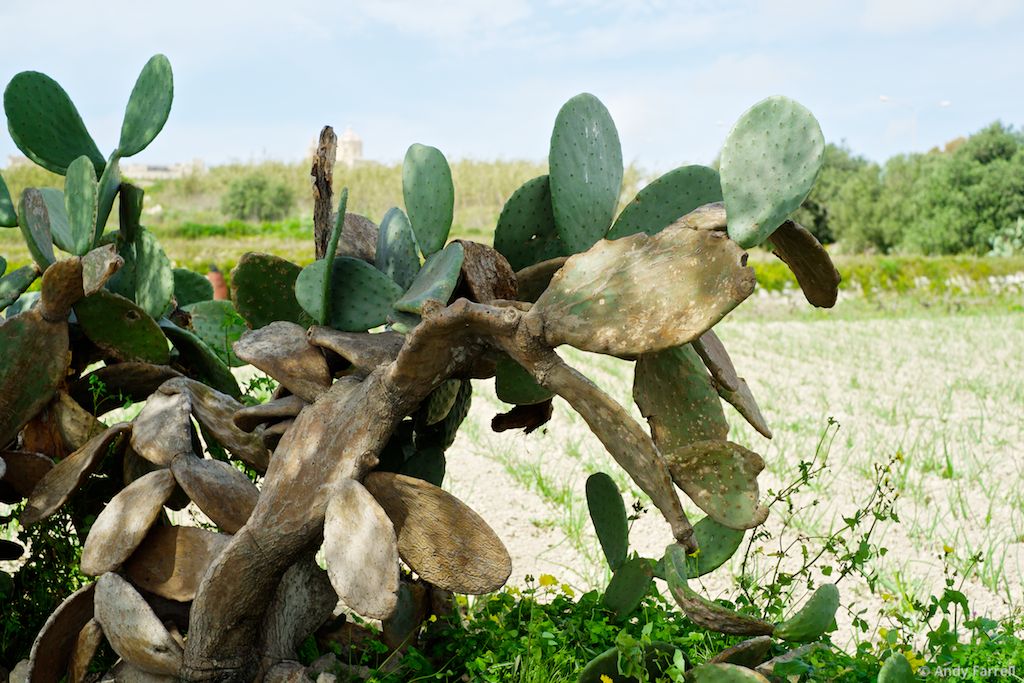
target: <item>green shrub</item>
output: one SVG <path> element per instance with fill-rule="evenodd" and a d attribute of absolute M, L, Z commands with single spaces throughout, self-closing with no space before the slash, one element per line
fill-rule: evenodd
<path fill-rule="evenodd" d="M 283 219 L 289 215 L 295 202 L 295 194 L 290 186 L 278 179 L 261 172 L 252 172 L 231 181 L 221 201 L 221 209 L 226 215 L 239 220 L 273 221 Z"/>

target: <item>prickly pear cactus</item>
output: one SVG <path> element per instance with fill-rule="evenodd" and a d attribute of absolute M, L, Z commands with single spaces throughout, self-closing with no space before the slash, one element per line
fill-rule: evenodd
<path fill-rule="evenodd" d="M 554 396 L 578 412 L 623 470 L 665 516 L 675 540 L 660 561 L 630 552 L 628 512 L 612 476 L 594 473 L 585 485 L 591 518 L 610 571 L 602 605 L 612 619 L 627 621 L 662 576 L 686 616 L 703 628 L 803 642 L 821 637 L 833 623 L 839 596 L 825 585 L 780 626 L 703 598 L 687 582 L 727 564 L 749 529 L 765 521 L 756 477 L 764 465 L 759 455 L 727 440 L 723 399 L 769 436 L 765 418 L 711 328 L 751 293 L 756 283 L 742 247 L 766 240 L 811 188 L 820 133 L 803 109 L 787 100 L 772 99 L 745 114 L 725 145 L 721 176 L 704 167 L 680 167 L 645 187 L 617 217 L 623 171 L 618 133 L 605 106 L 590 94 L 578 95 L 560 109 L 551 138 L 549 175 L 529 180 L 510 197 L 497 223 L 494 248 L 464 240 L 449 241 L 455 197 L 450 169 L 440 149 L 410 146 L 403 167 L 403 210 L 391 209 L 379 227 L 346 211 L 346 190 L 331 221 L 331 155 L 317 160 L 317 261 L 304 268 L 269 254 L 246 254 L 232 273 L 231 301 L 218 300 L 204 276 L 178 268 L 143 224 L 144 191 L 120 181 L 119 160 L 144 150 L 167 123 L 175 88 L 169 62 L 159 54 L 144 66 L 125 109 L 118 146 L 104 159 L 63 88 L 41 73 L 18 73 L 3 94 L 11 134 L 29 159 L 66 176 L 63 190 L 27 188 L 14 203 L 0 180 L 0 227 L 19 226 L 34 263 L 13 268 L 0 256 L 0 492 L 28 501 L 21 520 L 27 526 L 64 512 L 85 535 L 80 570 L 97 580 L 68 597 L 39 631 L 29 662 L 29 680 L 54 680 L 86 670 L 104 638 L 121 661 L 109 675 L 254 680 L 263 662 L 299 660 L 295 645 L 314 635 L 330 638 L 331 607 L 340 599 L 362 618 L 381 620 L 384 642 L 396 652 L 417 640 L 422 622 L 456 593 L 482 594 L 502 587 L 512 570 L 511 556 L 485 520 L 442 487 L 449 464 L 446 456 L 469 412 L 474 381 L 494 379 L 499 399 L 516 404 L 493 428 L 533 430 L 551 418 Z M 636 361 L 634 396 L 646 426 L 554 352 L 561 344 Z M 837 282 L 824 248 L 788 224 L 772 242 L 777 254 L 793 269 L 813 305 L 830 305 Z M 650 678 L 685 664 L 688 680 L 762 680 L 736 658 L 763 656 L 764 638 L 692 670 L 670 644 L 653 643 L 645 650 Z M 278 384 L 263 403 L 243 394 L 232 367 L 257 367 Z M 580 674 L 580 681 L 636 680 L 619 674 L 615 650 L 602 653 Z M 209 529 L 171 523 L 164 509 L 181 510 L 191 501 L 212 521 Z M 136 418 L 111 425 L 109 412 L 130 402 L 145 403 Z M 708 515 L 691 525 L 676 487 Z M 116 197 L 120 197 L 116 230 L 107 224 Z M 313 559 L 322 542 L 327 569 Z M 25 549 L 5 542 L 4 557 Z"/>

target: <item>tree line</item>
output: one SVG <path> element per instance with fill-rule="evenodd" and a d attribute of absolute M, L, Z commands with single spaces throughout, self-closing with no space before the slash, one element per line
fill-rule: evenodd
<path fill-rule="evenodd" d="M 837 242 L 842 251 L 886 253 L 1008 255 L 1024 252 L 1024 134 L 998 122 L 970 136 L 958 138 L 926 153 L 894 156 L 881 165 L 854 154 L 845 146 L 828 144 L 825 154 L 825 163 L 813 192 L 795 217 L 825 243 Z"/>

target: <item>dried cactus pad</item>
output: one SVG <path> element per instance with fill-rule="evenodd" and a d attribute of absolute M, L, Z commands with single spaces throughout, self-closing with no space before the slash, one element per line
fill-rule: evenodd
<path fill-rule="evenodd" d="M 15 143 L 28 158 L 52 172 L 63 175 L 74 160 L 84 155 L 92 161 L 98 173 L 102 172 L 106 162 L 87 130 L 79 113 L 63 88 L 51 78 L 39 72 L 27 71 L 13 76 L 4 93 L 4 107 L 8 122 L 8 128 Z"/>
<path fill-rule="evenodd" d="M 768 683 L 768 679 L 759 673 L 749 668 L 739 665 L 724 663 L 712 663 L 699 666 L 690 671 L 686 679 L 688 683 Z"/>
<path fill-rule="evenodd" d="M 717 384 L 718 393 L 724 400 L 732 405 L 756 431 L 766 438 L 771 439 L 773 434 L 754 397 L 747 383 L 744 378 L 737 378 L 737 387 L 736 391 L 730 391 L 721 384 Z"/>
<path fill-rule="evenodd" d="M 442 248 L 446 241 L 452 224 L 454 205 L 454 188 L 449 165 L 443 154 L 436 148 L 416 143 L 410 146 L 405 156 L 402 171 L 404 201 L 410 222 L 423 257 L 428 257 Z"/>
<path fill-rule="evenodd" d="M 756 476 L 765 468 L 761 457 L 737 444 L 722 440 L 697 442 L 682 448 L 664 452 L 673 480 L 693 501 L 713 519 L 726 526 L 735 529 L 748 529 L 763 523 L 767 515 L 767 508 L 758 505 L 759 489 Z"/>
<path fill-rule="evenodd" d="M 640 232 L 653 235 L 700 206 L 722 200 L 722 192 L 718 172 L 705 166 L 691 165 L 672 170 L 644 187 L 622 211 L 608 233 L 607 239 L 615 239 Z"/>
<path fill-rule="evenodd" d="M 655 443 L 663 453 L 669 453 L 698 441 L 726 439 L 728 432 L 728 426 L 719 396 L 707 371 L 690 344 L 640 356 L 635 367 L 633 395 L 642 415 L 648 420 Z"/>
<path fill-rule="evenodd" d="M 125 572 L 135 585 L 144 590 L 170 600 L 186 602 L 192 601 L 206 571 L 230 540 L 230 536 L 194 527 L 167 526 L 153 528 L 125 565 Z"/>
<path fill-rule="evenodd" d="M 118 152 L 124 157 L 133 156 L 146 148 L 161 131 L 168 117 L 173 99 L 173 77 L 170 63 L 166 56 L 158 54 L 150 58 L 143 68 L 136 82 L 127 104 L 121 130 Z"/>
<path fill-rule="evenodd" d="M 773 253 L 789 266 L 809 303 L 817 307 L 830 308 L 836 304 L 841 276 L 824 248 L 806 228 L 792 221 L 786 221 L 770 236 Z"/>
<path fill-rule="evenodd" d="M 385 472 L 372 472 L 364 481 L 365 486 L 385 511 L 396 529 L 400 556 L 422 578 L 443 589 L 466 594 L 483 594 L 499 589 L 511 574 L 511 558 L 498 537 L 480 516 L 458 499 L 436 486 L 416 478 Z"/>
<path fill-rule="evenodd" d="M 620 142 L 614 122 L 605 106 L 593 95 L 583 92 L 566 102 L 557 115 L 551 138 L 549 157 L 551 199 L 556 229 L 561 241 L 572 254 L 586 250 L 607 234 L 618 205 L 623 175 L 623 162 Z"/>
<path fill-rule="evenodd" d="M 259 491 L 244 473 L 230 464 L 222 461 L 189 456 L 175 459 L 171 466 L 171 470 L 177 482 L 189 497 L 216 525 L 227 533 L 234 534 L 245 524 L 258 500 Z"/>
<path fill-rule="evenodd" d="M 798 612 L 789 619 L 776 627 L 773 636 L 782 640 L 794 642 L 808 642 L 818 638 L 828 631 L 835 621 L 835 615 L 839 606 L 839 592 L 835 584 L 822 584 Z"/>
<path fill-rule="evenodd" d="M 790 99 L 776 95 L 757 103 L 741 116 L 727 137 L 720 156 L 721 185 L 729 219 L 728 235 L 745 249 L 764 242 L 804 200 L 810 192 L 823 161 L 824 139 L 818 122 L 806 108 Z"/>
<path fill-rule="evenodd" d="M 30 656 L 27 681 L 59 681 L 65 676 L 80 632 L 94 616 L 94 597 L 95 583 L 89 583 L 68 596 L 51 615 L 41 629 L 33 644 Z"/>
<path fill-rule="evenodd" d="M 499 217 L 495 231 L 494 248 L 507 258 L 513 269 L 519 270 L 547 260 L 568 254 L 568 250 L 561 240 L 556 229 L 551 200 L 549 176 L 544 175 L 529 180 L 518 188 L 506 202 Z"/>
<path fill-rule="evenodd" d="M 709 330 L 692 343 L 693 350 L 698 354 L 711 374 L 718 386 L 730 391 L 736 391 L 739 387 L 739 378 L 732 361 L 724 345 L 713 330 Z"/>
<path fill-rule="evenodd" d="M 356 613 L 366 618 L 387 619 L 394 613 L 398 601 L 399 579 L 399 551 L 395 529 L 383 508 L 361 484 L 351 479 L 343 481 L 327 505 L 324 532 L 324 550 L 329 578 L 339 598 Z"/>
<path fill-rule="evenodd" d="M 142 596 L 124 579 L 114 573 L 106 573 L 97 580 L 95 595 L 95 617 L 100 624 L 113 650 L 125 661 L 149 673 L 173 675 L 179 673 L 183 660 L 183 651 Z"/>
<path fill-rule="evenodd" d="M 569 258 L 526 317 L 542 319 L 546 342 L 552 347 L 567 343 L 579 349 L 624 357 L 633 357 L 685 344 L 700 336 L 752 293 L 755 283 L 754 271 L 746 265 L 746 253 L 722 233 L 699 230 L 674 225 L 653 236 L 641 233 L 613 241 L 601 241 L 588 251 Z"/>
<path fill-rule="evenodd" d="M 129 558 L 145 537 L 161 511 L 164 504 L 175 490 L 176 482 L 171 472 L 166 469 L 159 469 L 143 476 L 134 481 L 113 497 L 94 522 L 84 545 L 81 558 L 81 570 L 85 575 L 95 576 L 115 570 Z"/>

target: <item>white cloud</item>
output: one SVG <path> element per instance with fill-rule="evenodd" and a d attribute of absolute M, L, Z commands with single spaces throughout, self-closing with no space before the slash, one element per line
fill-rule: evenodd
<path fill-rule="evenodd" d="M 974 0 L 968 3 L 961 0 L 867 0 L 861 20 L 863 26 L 871 30 L 888 33 L 910 32 L 948 25 L 979 25 L 986 26 L 1021 13 L 1022 5 L 1018 0 Z"/>

